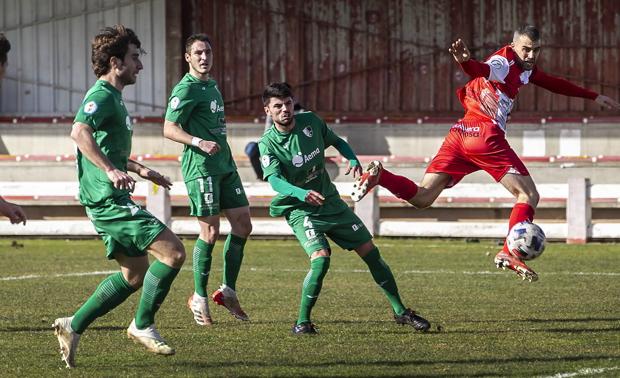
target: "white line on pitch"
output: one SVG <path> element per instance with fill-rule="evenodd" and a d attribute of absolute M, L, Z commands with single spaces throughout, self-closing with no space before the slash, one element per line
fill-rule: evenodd
<path fill-rule="evenodd" d="M 562 373 L 558 373 L 553 375 L 547 376 L 541 376 L 538 378 L 567 378 L 579 376 L 593 375 L 597 375 L 605 372 L 615 370 L 619 370 L 620 367 L 614 366 L 615 367 L 603 368 L 584 368 L 574 372 Z"/>
<path fill-rule="evenodd" d="M 36 279 L 72 277 L 106 275 L 118 272 L 118 270 L 107 270 L 105 271 L 79 272 L 53 274 L 49 275 L 33 274 L 18 276 L 14 276 L 0 277 L 0 281 L 8 281 Z M 469 275 L 488 275 L 505 274 L 501 271 L 459 271 L 441 270 L 410 270 L 399 272 L 401 274 L 449 274 L 454 275 L 458 274 Z M 567 275 L 590 276 L 609 276 L 613 277 L 620 276 L 620 272 L 576 272 L 565 271 L 561 272 L 543 272 L 542 275 Z M 307 269 L 283 269 L 261 268 L 251 267 L 246 269 L 253 272 L 307 272 Z M 335 269 L 332 271 L 340 273 L 368 273 L 369 271 L 365 269 Z M 183 271 L 191 271 L 191 268 L 182 268 Z M 218 269 L 211 269 L 214 271 L 218 271 Z"/>

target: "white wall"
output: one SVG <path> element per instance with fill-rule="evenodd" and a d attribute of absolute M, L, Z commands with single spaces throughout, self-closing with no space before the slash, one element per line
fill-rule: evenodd
<path fill-rule="evenodd" d="M 165 88 L 165 0 L 0 0 L 0 31 L 4 32 L 12 46 L 8 56 L 9 65 L 0 92 L 0 115 L 73 115 L 79 106 L 86 91 L 96 80 L 90 65 L 90 41 L 101 28 L 119 23 L 133 29 L 137 34 L 147 54 L 142 57 L 144 69 L 139 76 L 137 83 L 123 91 L 128 109 L 132 115 L 161 115 L 165 110 L 166 95 Z"/>

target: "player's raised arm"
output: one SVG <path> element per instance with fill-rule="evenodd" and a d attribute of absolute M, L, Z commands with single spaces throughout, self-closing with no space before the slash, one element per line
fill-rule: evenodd
<path fill-rule="evenodd" d="M 91 162 L 100 169 L 104 171 L 116 189 L 133 191 L 135 185 L 135 181 L 131 176 L 115 167 L 112 163 L 103 153 L 93 137 L 94 130 L 88 125 L 77 121 L 73 126 L 71 133 L 71 137 L 76 144 L 81 153 Z"/>
<path fill-rule="evenodd" d="M 471 58 L 471 54 L 464 41 L 460 38 L 451 44 L 448 50 L 453 56 L 457 63 L 461 64 L 467 61 Z"/>
<path fill-rule="evenodd" d="M 454 42 L 451 45 L 448 50 L 453 56 L 457 63 L 459 63 L 466 74 L 473 78 L 478 77 L 489 77 L 490 73 L 490 69 L 489 65 L 477 61 L 471 58 L 471 53 L 463 40 L 459 38 Z"/>

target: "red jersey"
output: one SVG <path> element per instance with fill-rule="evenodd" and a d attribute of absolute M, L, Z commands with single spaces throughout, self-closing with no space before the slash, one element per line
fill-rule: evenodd
<path fill-rule="evenodd" d="M 517 62 L 517 57 L 511 46 L 507 45 L 494 53 L 483 63 L 471 59 L 461 64 L 462 68 L 472 79 L 465 86 L 456 92 L 465 110 L 463 121 L 487 121 L 495 124 L 505 131 L 507 118 L 511 111 L 515 100 L 520 88 L 530 82 L 553 92 L 570 96 L 587 98 L 594 100 L 599 94 L 578 86 L 563 79 L 546 74 L 534 66 L 533 70 L 524 70 Z"/>

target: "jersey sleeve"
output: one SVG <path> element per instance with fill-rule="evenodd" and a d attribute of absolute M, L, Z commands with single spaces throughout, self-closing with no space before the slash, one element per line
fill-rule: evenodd
<path fill-rule="evenodd" d="M 576 85 L 565 79 L 553 76 L 535 68 L 529 79 L 532 83 L 548 90 L 552 92 L 568 96 L 585 98 L 593 100 L 597 99 L 598 93 Z"/>
<path fill-rule="evenodd" d="M 75 117 L 74 121 L 88 125 L 94 130 L 98 130 L 105 122 L 107 118 L 111 116 L 114 108 L 113 99 L 112 95 L 104 91 L 99 90 L 85 97 Z"/>
<path fill-rule="evenodd" d="M 338 143 L 339 138 L 333 131 L 325 122 L 324 120 L 315 115 L 315 116 L 320 123 L 325 146 L 332 146 Z"/>
<path fill-rule="evenodd" d="M 472 78 L 483 77 L 488 78 L 490 73 L 490 66 L 484 63 L 479 62 L 473 59 L 470 59 L 466 61 L 459 64 L 466 74 Z"/>
<path fill-rule="evenodd" d="M 184 85 L 175 88 L 172 93 L 169 99 L 165 117 L 166 120 L 182 125 L 186 124 L 197 102 L 191 95 L 191 87 Z"/>
<path fill-rule="evenodd" d="M 509 73 L 510 67 L 509 63 L 506 57 L 499 55 L 493 55 L 484 63 L 489 66 L 488 80 L 503 83 L 505 83 L 505 79 Z"/>
<path fill-rule="evenodd" d="M 270 149 L 267 143 L 261 139 L 258 144 L 260 156 L 260 161 L 263 171 L 263 178 L 267 180 L 269 176 L 276 174 L 279 175 L 281 172 L 280 166 L 280 162 L 275 155 Z"/>

